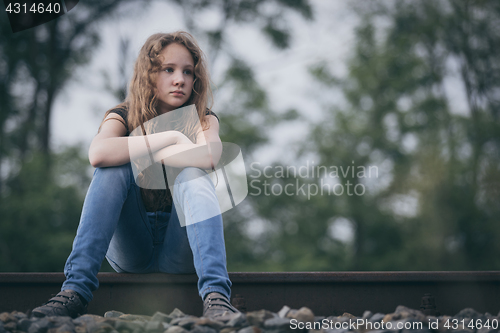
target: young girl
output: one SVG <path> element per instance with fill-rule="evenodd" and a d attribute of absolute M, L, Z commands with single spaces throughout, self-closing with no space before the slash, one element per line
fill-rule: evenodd
<path fill-rule="evenodd" d="M 204 169 L 213 169 L 221 155 L 218 117 L 206 107 L 211 91 L 206 61 L 193 36 L 181 31 L 170 34 L 154 34 L 146 41 L 138 56 L 126 101 L 107 112 L 98 133 L 92 141 L 89 151 L 89 161 L 96 169 L 85 200 L 80 222 L 70 255 L 65 266 L 66 279 L 59 294 L 31 312 L 36 316 L 77 316 L 86 313 L 87 303 L 92 300 L 92 292 L 98 288 L 97 274 L 105 256 L 116 272 L 141 273 L 161 272 L 176 274 L 197 273 L 199 294 L 204 301 L 203 316 L 214 317 L 238 311 L 229 303 L 231 283 L 227 274 L 222 218 L 213 183 Z M 197 154 L 189 154 L 189 159 L 177 159 L 174 166 L 183 168 L 175 179 L 176 190 L 171 193 L 169 189 L 149 190 L 138 186 L 132 170 L 130 152 L 139 155 L 147 155 L 167 165 L 167 156 L 180 156 L 189 150 Z M 128 135 L 136 128 L 143 128 L 146 122 L 177 109 L 189 105 L 195 105 L 201 127 L 194 133 L 172 130 L 134 137 Z M 178 213 L 182 213 L 186 220 L 185 228 L 180 225 Z M 207 210 L 212 217 L 204 220 Z"/>

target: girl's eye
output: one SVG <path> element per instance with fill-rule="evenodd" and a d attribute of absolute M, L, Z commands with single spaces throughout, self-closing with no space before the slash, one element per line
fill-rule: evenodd
<path fill-rule="evenodd" d="M 192 71 L 190 70 L 186 70 L 183 72 L 187 75 L 192 75 Z"/>
<path fill-rule="evenodd" d="M 166 68 L 165 71 L 170 73 L 174 71 L 173 70 L 172 68 Z"/>

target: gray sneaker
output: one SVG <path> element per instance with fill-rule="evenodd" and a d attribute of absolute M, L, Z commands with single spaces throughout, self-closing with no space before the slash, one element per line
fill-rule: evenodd
<path fill-rule="evenodd" d="M 216 318 L 221 317 L 226 315 L 240 312 L 233 306 L 232 306 L 227 297 L 217 292 L 212 292 L 205 297 L 204 303 L 203 316 L 210 318 Z"/>
<path fill-rule="evenodd" d="M 71 290 L 65 290 L 60 292 L 43 305 L 32 310 L 32 316 L 36 317 L 55 316 L 67 316 L 75 318 L 86 313 L 87 311 L 87 305 L 82 302 L 79 295 L 75 291 Z"/>

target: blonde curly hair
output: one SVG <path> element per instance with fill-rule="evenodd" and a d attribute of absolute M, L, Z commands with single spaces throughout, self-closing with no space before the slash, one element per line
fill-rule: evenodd
<path fill-rule="evenodd" d="M 133 75 L 129 85 L 128 94 L 124 102 L 117 106 L 128 109 L 127 122 L 126 126 L 129 132 L 142 125 L 148 121 L 160 115 L 157 108 L 158 104 L 158 99 L 156 93 L 156 81 L 158 73 L 161 69 L 162 60 L 160 56 L 165 47 L 173 43 L 175 43 L 185 46 L 192 56 L 194 63 L 194 76 L 193 89 L 189 98 L 183 106 L 194 104 L 196 108 L 201 125 L 204 131 L 208 128 L 209 124 L 206 114 L 206 110 L 210 109 L 213 98 L 206 58 L 203 52 L 198 45 L 195 38 L 187 32 L 183 31 L 178 31 L 171 33 L 158 33 L 151 36 L 147 39 L 140 51 L 137 59 L 135 63 Z M 192 139 L 195 137 L 195 129 L 193 125 L 192 128 L 186 128 L 182 131 Z M 105 119 L 111 110 L 108 110 L 103 118 Z"/>

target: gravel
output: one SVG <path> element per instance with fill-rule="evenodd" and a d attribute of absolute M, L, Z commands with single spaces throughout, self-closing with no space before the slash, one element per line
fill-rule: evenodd
<path fill-rule="evenodd" d="M 0 333 L 126 333 L 276 333 L 304 332 L 314 333 L 347 332 L 372 333 L 449 332 L 483 333 L 498 332 L 500 318 L 487 313 L 483 315 L 470 308 L 465 309 L 453 316 L 427 316 L 420 311 L 401 306 L 397 307 L 393 313 L 384 314 L 365 311 L 360 318 L 347 313 L 340 316 L 317 317 L 309 308 L 292 309 L 285 305 L 278 313 L 264 310 L 228 315 L 217 319 L 213 319 L 188 315 L 177 309 L 168 314 L 158 312 L 151 316 L 127 314 L 117 311 L 108 311 L 102 316 L 88 314 L 75 319 L 68 317 L 59 317 L 31 318 L 22 312 L 0 313 Z"/>

